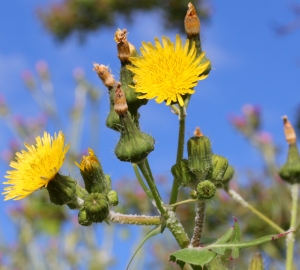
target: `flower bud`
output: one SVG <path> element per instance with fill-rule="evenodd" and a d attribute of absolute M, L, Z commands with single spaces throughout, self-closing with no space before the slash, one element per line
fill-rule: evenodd
<path fill-rule="evenodd" d="M 198 199 L 208 199 L 212 198 L 215 194 L 216 190 L 216 186 L 211 182 L 209 180 L 205 180 L 205 181 L 200 182 L 197 186 Z"/>
<path fill-rule="evenodd" d="M 114 190 L 110 190 L 107 195 L 108 201 L 110 206 L 114 206 L 118 205 L 119 202 L 118 197 L 118 193 Z"/>
<path fill-rule="evenodd" d="M 222 184 L 221 188 L 222 187 L 225 189 L 227 189 L 229 182 L 233 177 L 234 173 L 234 169 L 233 166 L 229 165 L 228 164 L 227 170 L 226 170 L 222 180 Z M 217 187 L 219 187 L 218 185 Z"/>
<path fill-rule="evenodd" d="M 102 81 L 104 85 L 110 89 L 111 88 L 115 85 L 116 82 L 113 76 L 110 72 L 108 67 L 103 65 L 99 65 L 98 63 L 93 63 L 94 68 L 93 69 L 97 74 Z"/>
<path fill-rule="evenodd" d="M 118 159 L 122 161 L 126 161 L 134 163 L 138 163 L 148 156 L 149 153 L 154 150 L 154 141 L 153 137 L 140 131 L 137 126 L 132 119 L 130 113 L 126 111 L 126 98 L 125 100 L 121 88 L 117 88 L 115 96 L 115 111 L 119 114 L 121 126 L 121 136 L 119 141 L 115 149 L 115 153 Z"/>
<path fill-rule="evenodd" d="M 90 221 L 87 215 L 86 211 L 84 207 L 82 207 L 79 212 L 78 215 L 78 223 L 83 226 L 90 226 L 92 223 L 92 221 Z"/>
<path fill-rule="evenodd" d="M 190 41 L 189 44 L 189 48 L 190 48 L 195 44 L 197 51 L 197 57 L 200 57 L 203 52 L 201 43 L 200 34 L 200 21 L 196 13 L 196 11 L 194 7 L 190 2 L 188 5 L 188 10 L 184 21 L 185 29 L 185 30 L 187 34 L 187 39 L 191 40 Z M 208 64 L 206 69 L 204 73 L 206 75 L 208 75 L 211 69 L 211 63 L 209 59 L 205 56 L 204 56 L 200 63 L 201 64 L 207 63 Z"/>
<path fill-rule="evenodd" d="M 198 181 L 203 180 L 205 179 L 207 175 L 210 171 L 212 166 L 212 154 L 210 141 L 205 135 L 204 137 L 202 133 L 199 135 L 197 135 L 189 139 L 187 144 L 188 152 L 188 166 L 190 170 L 196 177 Z"/>
<path fill-rule="evenodd" d="M 260 253 L 256 253 L 254 257 L 252 259 L 249 266 L 248 270 L 263 270 L 265 269 L 263 261 L 263 259 Z"/>
<path fill-rule="evenodd" d="M 89 156 L 83 156 L 82 159 L 81 163 L 79 165 L 76 161 L 75 163 L 79 168 L 85 184 L 85 189 L 90 193 L 95 193 L 99 192 L 100 193 L 107 194 L 110 190 L 104 173 L 102 169 L 102 167 L 99 160 L 95 154 L 94 154 L 93 150 L 89 148 L 88 151 Z"/>
<path fill-rule="evenodd" d="M 196 11 L 194 7 L 190 2 L 188 5 L 188 10 L 186 14 L 184 22 L 185 30 L 188 36 L 197 35 L 201 34 L 200 33 L 200 21 L 197 15 Z"/>
<path fill-rule="evenodd" d="M 188 165 L 188 160 L 184 159 L 178 164 L 173 165 L 171 169 L 172 175 L 173 175 L 175 180 L 178 182 L 179 186 L 187 187 L 192 180 L 189 170 Z"/>
<path fill-rule="evenodd" d="M 210 176 L 210 181 L 217 185 L 217 186 L 221 184 L 223 180 L 223 177 L 228 167 L 228 160 L 225 158 L 221 156 L 217 155 L 213 154 L 215 155 L 212 155 L 212 170 Z"/>
<path fill-rule="evenodd" d="M 193 190 L 191 190 L 190 193 L 190 195 L 189 195 L 191 199 L 197 199 L 198 198 L 198 194 L 197 191 Z"/>
<path fill-rule="evenodd" d="M 118 29 L 115 33 L 115 37 L 114 39 L 116 42 L 117 43 L 118 57 L 121 61 L 122 62 L 127 61 L 130 56 L 130 46 L 128 40 L 127 42 L 127 37 L 128 31 L 125 29 L 122 30 Z"/>
<path fill-rule="evenodd" d="M 280 168 L 279 173 L 280 177 L 285 181 L 291 184 L 300 183 L 300 158 L 298 150 L 296 143 L 293 143 L 289 145 L 288 157 L 286 163 Z"/>
<path fill-rule="evenodd" d="M 108 203 L 107 199 L 105 195 L 100 193 L 92 193 L 86 196 L 84 203 L 84 208 L 85 208 L 88 220 L 92 221 L 93 222 L 101 222 L 105 220 L 109 214 L 109 210 Z"/>
<path fill-rule="evenodd" d="M 51 202 L 57 205 L 61 205 L 71 203 L 75 198 L 76 200 L 76 188 L 77 182 L 72 178 L 68 176 L 60 175 L 62 174 L 57 173 L 54 178 L 48 183 L 47 188 Z"/>

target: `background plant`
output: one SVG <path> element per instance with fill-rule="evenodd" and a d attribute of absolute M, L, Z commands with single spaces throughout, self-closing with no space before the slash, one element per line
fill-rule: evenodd
<path fill-rule="evenodd" d="M 217 140 L 214 140 L 214 145 L 218 144 Z M 253 157 L 253 152 L 252 154 L 250 149 L 249 152 Z M 235 112 L 236 111 L 239 109 L 235 108 Z M 227 110 L 227 112 L 229 111 L 233 111 L 231 110 Z M 190 133 L 192 131 L 191 129 Z M 179 207 L 178 210 L 180 209 Z M 277 141 L 279 141 L 278 139 Z M 283 141 L 282 139 L 281 141 Z M 182 207 L 184 207 L 183 205 Z M 234 110 L 234 109 L 233 108 L 233 110 Z M 267 115 L 268 115 L 268 114 L 267 113 Z M 277 125 L 277 124 L 276 123 L 276 125 Z M 281 129 L 281 128 L 280 127 L 280 129 Z M 251 160 L 251 159 L 250 158 L 250 160 Z M 256 178 L 256 177 L 255 176 L 255 178 Z M 216 202 L 215 201 L 215 203 L 216 203 Z M 214 216 L 214 218 L 215 218 L 215 217 Z M 239 218 L 239 220 L 240 220 L 240 219 Z"/>

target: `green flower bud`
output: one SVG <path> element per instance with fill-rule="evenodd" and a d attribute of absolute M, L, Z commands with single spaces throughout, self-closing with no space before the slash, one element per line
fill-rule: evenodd
<path fill-rule="evenodd" d="M 280 168 L 279 173 L 280 177 L 285 181 L 291 184 L 300 183 L 300 158 L 298 150 L 297 145 L 296 143 L 291 143 L 290 145 L 289 143 L 289 148 L 288 157 L 286 163 Z"/>
<path fill-rule="evenodd" d="M 234 174 L 234 170 L 233 166 L 229 165 L 226 171 L 225 172 L 225 173 L 222 180 L 223 185 L 227 185 L 231 179 L 232 179 Z"/>
<path fill-rule="evenodd" d="M 200 182 L 197 186 L 198 199 L 208 199 L 212 198 L 215 194 L 216 190 L 216 186 L 210 181 L 209 180 L 205 180 L 205 181 Z"/>
<path fill-rule="evenodd" d="M 197 191 L 193 190 L 191 190 L 190 195 L 189 195 L 191 199 L 197 199 L 198 198 L 198 194 Z"/>
<path fill-rule="evenodd" d="M 221 156 L 213 154 L 212 157 L 212 170 L 210 176 L 210 181 L 217 185 L 217 186 L 221 184 L 223 180 L 223 177 L 228 167 L 228 160 L 225 158 Z"/>
<path fill-rule="evenodd" d="M 100 193 L 106 194 L 108 193 L 110 189 L 106 179 L 106 177 L 103 171 L 99 160 L 95 154 L 94 154 L 93 150 L 89 148 L 88 151 L 89 155 L 87 156 L 83 156 L 80 165 L 76 162 L 75 161 L 76 164 L 79 168 L 84 181 L 86 190 L 90 193 L 95 193 L 99 192 Z"/>
<path fill-rule="evenodd" d="M 51 202 L 58 205 L 61 205 L 69 203 L 76 199 L 76 188 L 77 182 L 72 178 L 68 176 L 60 175 L 62 174 L 57 173 L 53 180 L 49 181 L 47 188 Z"/>
<path fill-rule="evenodd" d="M 109 214 L 109 208 L 107 199 L 105 195 L 100 193 L 91 193 L 85 198 L 84 205 L 88 219 L 92 221 L 93 222 L 101 222 L 105 220 Z"/>
<path fill-rule="evenodd" d="M 118 205 L 119 202 L 118 197 L 118 193 L 114 190 L 110 190 L 107 195 L 108 201 L 110 206 L 114 206 Z"/>
<path fill-rule="evenodd" d="M 119 84 L 116 90 L 114 102 L 114 107 L 116 111 L 119 115 L 122 128 L 121 135 L 120 139 L 115 149 L 115 153 L 118 159 L 122 161 L 125 161 L 134 163 L 138 163 L 142 160 L 147 157 L 150 152 L 154 150 L 154 141 L 153 137 L 140 131 L 132 119 L 129 112 L 124 93 L 121 88 L 121 85 Z"/>
<path fill-rule="evenodd" d="M 67 204 L 67 206 L 71 209 L 80 209 L 82 205 L 82 202 L 88 194 L 88 192 L 83 188 L 79 185 L 77 183 L 76 188 L 76 196 L 74 198 L 73 202 Z"/>
<path fill-rule="evenodd" d="M 210 141 L 207 137 L 202 135 L 202 132 L 201 135 L 197 135 L 189 139 L 187 144 L 188 152 L 188 166 L 190 170 L 196 177 L 198 181 L 204 180 L 210 171 L 212 166 L 212 153 Z"/>
<path fill-rule="evenodd" d="M 256 253 L 254 257 L 252 259 L 249 266 L 248 270 L 264 270 L 264 265 L 262 257 L 260 253 Z"/>
<path fill-rule="evenodd" d="M 78 214 L 78 223 L 83 226 L 90 226 L 92 223 L 91 219 L 90 221 L 87 215 L 86 210 L 83 208 L 85 207 L 81 208 Z"/>
<path fill-rule="evenodd" d="M 184 159 L 178 164 L 176 164 L 172 166 L 171 171 L 173 175 L 175 180 L 178 182 L 179 186 L 187 187 L 189 184 L 192 180 L 191 175 L 189 171 L 188 164 L 188 160 Z"/>

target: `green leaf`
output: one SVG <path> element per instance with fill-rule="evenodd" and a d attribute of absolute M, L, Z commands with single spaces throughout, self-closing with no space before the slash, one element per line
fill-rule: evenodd
<path fill-rule="evenodd" d="M 179 250 L 175 252 L 170 255 L 170 260 L 177 263 L 182 262 L 188 263 L 197 266 L 202 266 L 202 267 L 210 262 L 218 255 L 224 255 L 226 251 L 231 250 L 231 260 L 237 258 L 241 249 L 259 245 L 266 242 L 275 240 L 285 236 L 295 230 L 291 230 L 280 234 L 269 235 L 251 241 L 245 242 L 240 242 L 241 235 L 239 226 L 235 217 L 234 219 L 234 226 L 229 229 L 225 234 L 214 243 L 204 247 L 194 248 L 187 248 Z"/>
<path fill-rule="evenodd" d="M 148 233 L 143 239 L 142 241 L 137 248 L 130 260 L 126 269 L 127 270 L 129 269 L 129 267 L 135 256 L 145 242 L 150 238 L 162 232 L 164 228 L 163 229 L 161 225 L 157 226 L 150 231 Z"/>

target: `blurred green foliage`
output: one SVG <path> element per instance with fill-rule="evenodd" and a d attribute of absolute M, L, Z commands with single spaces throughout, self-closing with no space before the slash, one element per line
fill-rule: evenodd
<path fill-rule="evenodd" d="M 109 26 L 115 26 L 118 17 L 122 17 L 128 20 L 132 20 L 138 11 L 146 12 L 153 11 L 160 13 L 166 28 L 171 29 L 177 29 L 183 32 L 184 28 L 183 21 L 183 11 L 186 10 L 189 0 L 167 0 L 163 1 L 153 0 L 130 0 L 126 1 L 120 0 L 64 0 L 61 2 L 52 4 L 48 7 L 38 8 L 38 14 L 46 29 L 58 40 L 62 41 L 76 33 L 81 40 L 88 34 L 99 29 Z M 197 10 L 199 16 L 201 20 L 208 19 L 210 15 L 210 8 L 205 4 L 205 0 L 195 0 L 193 3 Z"/>

